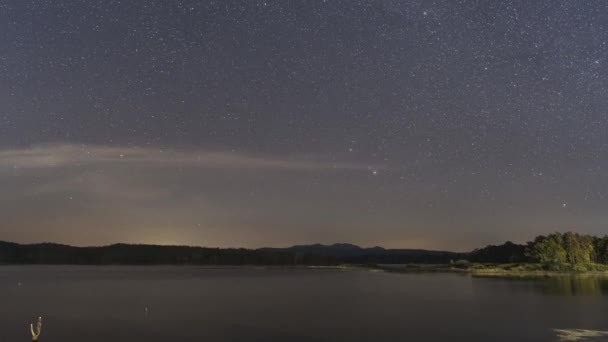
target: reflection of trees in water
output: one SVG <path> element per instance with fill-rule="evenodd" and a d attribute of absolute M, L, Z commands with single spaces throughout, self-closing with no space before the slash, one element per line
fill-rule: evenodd
<path fill-rule="evenodd" d="M 545 293 L 551 294 L 572 296 L 579 295 L 601 295 L 608 294 L 608 278 L 597 276 L 565 276 L 561 277 L 553 277 L 546 280 L 544 288 Z M 604 341 L 608 341 L 608 331 L 579 329 L 553 329 L 559 341 Z"/>
<path fill-rule="evenodd" d="M 545 280 L 544 286 L 540 287 L 546 294 L 564 295 L 568 295 L 572 296 L 577 295 L 599 295 L 608 294 L 608 278 L 593 276 L 565 276 L 561 277 L 551 277 Z"/>
<path fill-rule="evenodd" d="M 474 275 L 474 279 L 492 280 L 484 283 L 484 287 L 500 291 L 502 287 L 508 291 L 514 291 L 535 292 L 547 295 L 573 296 L 580 295 L 593 296 L 608 295 L 608 277 L 597 275 L 574 275 L 552 276 L 537 276 L 524 275 L 516 276 L 488 275 L 478 276 Z"/>

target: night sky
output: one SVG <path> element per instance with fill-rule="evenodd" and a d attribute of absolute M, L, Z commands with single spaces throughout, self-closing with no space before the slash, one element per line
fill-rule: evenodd
<path fill-rule="evenodd" d="M 507 240 L 523 242 L 538 234 L 569 230 L 595 234 L 608 233 L 608 2 L 560 0 L 466 0 L 182 1 L 4 0 L 0 2 L 0 240 L 98 245 L 119 242 L 257 247 L 313 243 L 349 242 L 369 246 L 463 250 Z"/>

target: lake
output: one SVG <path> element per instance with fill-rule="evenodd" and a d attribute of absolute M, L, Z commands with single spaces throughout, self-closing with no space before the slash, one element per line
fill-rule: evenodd
<path fill-rule="evenodd" d="M 581 334 L 599 334 L 608 328 L 608 279 L 595 277 L 565 277 L 539 280 L 519 279 L 481 278 L 457 274 L 401 274 L 362 270 L 251 268 L 154 267 L 1 266 L 0 271 L 0 340 L 9 342 L 30 341 L 29 323 L 41 314 L 45 320 L 40 342 L 115 341 L 407 341 L 559 341 L 556 329 L 587 329 L 601 332 Z M 608 341 L 608 337 L 596 337 L 588 341 Z"/>

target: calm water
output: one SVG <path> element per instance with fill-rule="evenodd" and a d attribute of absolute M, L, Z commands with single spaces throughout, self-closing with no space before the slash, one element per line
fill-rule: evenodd
<path fill-rule="evenodd" d="M 17 267 L 0 267 L 0 341 L 30 341 L 28 324 L 39 314 L 44 316 L 44 327 L 40 342 L 105 341 L 406 341 L 557 341 L 555 329 L 589 329 L 599 331 L 608 330 L 608 279 L 590 277 L 543 280 L 515 280 L 478 278 L 453 274 L 395 274 L 365 271 L 241 268 L 217 269 L 186 267 Z M 597 337 L 593 341 L 608 340 Z"/>

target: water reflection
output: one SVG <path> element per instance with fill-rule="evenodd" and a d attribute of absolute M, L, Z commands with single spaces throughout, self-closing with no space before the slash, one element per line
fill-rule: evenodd
<path fill-rule="evenodd" d="M 263 341 L 343 341 L 354 342 L 397 341 L 465 341 L 470 342 L 501 341 L 608 341 L 608 334 L 606 278 L 590 277 L 569 277 L 524 279 L 472 278 L 468 275 L 446 273 L 436 274 L 404 274 L 350 270 L 322 270 L 267 268 L 138 267 L 9 266 L 0 268 L 0 342 L 29 340 L 29 324 L 40 313 L 44 318 L 42 341 L 80 342 L 79 336 L 87 335 L 87 342 L 233 341 L 238 342 Z"/>
<path fill-rule="evenodd" d="M 593 276 L 566 276 L 562 277 L 554 277 L 548 278 L 545 282 L 545 286 L 542 287 L 545 293 L 549 294 L 574 296 L 579 295 L 601 295 L 608 294 L 608 278 Z"/>
<path fill-rule="evenodd" d="M 519 276 L 515 277 L 501 276 L 490 276 L 485 275 L 474 277 L 478 279 L 487 279 L 502 280 L 501 285 L 507 287 L 512 290 L 527 291 L 531 291 L 547 295 L 574 296 L 584 295 L 585 296 L 599 296 L 608 295 L 608 277 L 604 276 L 590 275 L 575 275 L 553 276 Z"/>

